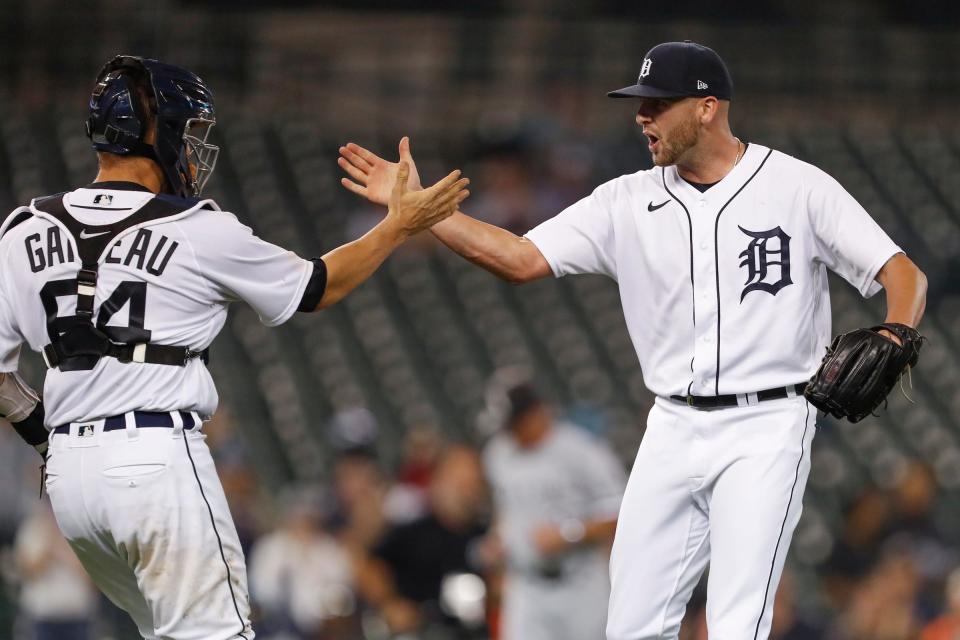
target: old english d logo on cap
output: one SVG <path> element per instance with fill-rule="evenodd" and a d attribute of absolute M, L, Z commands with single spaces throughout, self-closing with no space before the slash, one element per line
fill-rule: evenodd
<path fill-rule="evenodd" d="M 649 75 L 652 64 L 652 60 L 649 58 L 645 58 L 643 62 L 641 70 L 639 76 L 640 79 L 647 77 Z"/>

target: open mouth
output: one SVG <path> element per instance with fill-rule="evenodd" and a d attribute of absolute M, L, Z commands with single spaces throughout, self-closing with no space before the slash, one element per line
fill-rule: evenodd
<path fill-rule="evenodd" d="M 644 132 L 644 134 L 648 140 L 648 147 L 650 151 L 654 151 L 659 147 L 660 138 L 656 135 L 650 132 Z"/>

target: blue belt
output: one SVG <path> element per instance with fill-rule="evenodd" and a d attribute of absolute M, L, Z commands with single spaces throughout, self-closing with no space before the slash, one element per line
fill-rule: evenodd
<path fill-rule="evenodd" d="M 139 428 L 174 428 L 174 423 L 171 412 L 161 412 L 133 411 L 135 426 Z M 118 415 L 105 418 L 102 431 L 107 432 L 126 428 L 126 415 Z M 179 411 L 184 429 L 191 429 L 198 424 L 191 412 Z M 71 425 L 67 424 L 54 428 L 52 433 L 59 434 L 69 434 Z"/>

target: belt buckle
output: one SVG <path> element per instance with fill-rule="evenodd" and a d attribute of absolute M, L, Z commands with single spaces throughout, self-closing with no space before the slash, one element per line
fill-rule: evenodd
<path fill-rule="evenodd" d="M 694 396 L 689 394 L 687 394 L 686 399 L 687 405 L 690 407 L 694 407 Z"/>

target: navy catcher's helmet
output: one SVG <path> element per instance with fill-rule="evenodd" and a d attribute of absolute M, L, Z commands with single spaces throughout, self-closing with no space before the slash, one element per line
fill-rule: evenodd
<path fill-rule="evenodd" d="M 212 92 L 198 76 L 183 68 L 136 56 L 117 56 L 106 64 L 100 72 L 90 100 L 86 131 L 96 150 L 113 154 L 141 156 L 154 160 L 164 171 L 168 192 L 181 197 L 193 197 L 199 195 L 214 169 L 219 149 L 207 141 L 215 121 Z M 143 142 L 151 116 L 156 121 L 156 139 L 152 145 Z M 149 113 L 145 113 L 143 100 L 138 91 L 145 97 Z"/>

